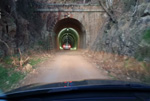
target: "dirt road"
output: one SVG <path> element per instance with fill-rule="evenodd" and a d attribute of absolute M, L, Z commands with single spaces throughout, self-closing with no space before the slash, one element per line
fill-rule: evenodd
<path fill-rule="evenodd" d="M 97 68 L 96 69 L 96 65 L 92 64 L 88 59 L 82 56 L 80 51 L 62 51 L 57 53 L 56 53 L 55 57 L 44 62 L 36 69 L 34 73 L 29 74 L 23 81 L 23 85 L 26 85 L 36 83 L 52 83 L 56 82 L 71 81 L 75 81 L 89 79 L 110 79 L 110 77 L 105 73 L 101 70 Z"/>

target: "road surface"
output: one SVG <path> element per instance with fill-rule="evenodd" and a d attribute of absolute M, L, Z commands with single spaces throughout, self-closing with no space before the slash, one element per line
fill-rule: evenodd
<path fill-rule="evenodd" d="M 104 72 L 96 67 L 96 65 L 91 62 L 90 61 L 90 60 L 85 57 L 82 56 L 80 51 L 61 51 L 57 53 L 53 59 L 49 59 L 41 64 L 40 65 L 35 71 L 34 73 L 31 73 L 23 80 L 22 85 L 26 85 L 36 83 L 52 83 L 68 81 L 75 81 L 91 79 L 110 79 L 110 77 Z"/>

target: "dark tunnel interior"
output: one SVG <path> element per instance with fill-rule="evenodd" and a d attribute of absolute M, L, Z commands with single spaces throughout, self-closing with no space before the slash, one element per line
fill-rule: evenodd
<path fill-rule="evenodd" d="M 71 45 L 71 49 L 74 50 L 81 48 L 84 49 L 82 48 L 86 48 L 86 35 L 85 30 L 83 26 L 78 20 L 71 18 L 64 18 L 66 19 L 59 20 L 56 24 L 54 28 L 54 31 L 56 35 L 55 38 L 55 43 L 58 43 L 55 45 L 57 49 L 62 49 L 62 45 L 67 43 Z"/>

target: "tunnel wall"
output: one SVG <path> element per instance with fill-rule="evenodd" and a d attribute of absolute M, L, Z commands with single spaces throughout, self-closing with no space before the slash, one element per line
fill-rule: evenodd
<path fill-rule="evenodd" d="M 86 35 L 84 26 L 77 20 L 73 18 L 65 18 L 63 19 L 58 21 L 55 26 L 54 29 L 54 33 L 57 35 L 55 35 L 57 39 L 58 36 L 58 35 L 62 29 L 66 28 L 70 29 L 70 28 L 76 31 L 79 37 L 78 40 L 79 40 L 79 44 L 78 44 L 77 48 L 85 48 L 86 42 Z M 56 42 L 54 43 L 58 43 L 58 40 L 56 40 Z"/>
<path fill-rule="evenodd" d="M 81 32 L 86 34 L 84 35 L 85 34 L 80 34 L 80 37 L 83 37 L 82 40 L 83 41 L 81 45 L 80 43 L 80 48 L 88 48 L 91 44 L 92 46 L 93 41 L 95 40 L 100 28 L 101 28 L 103 24 L 103 20 L 107 18 L 107 15 L 103 12 L 88 12 L 88 10 L 102 10 L 100 6 L 77 6 L 73 7 L 67 6 L 68 7 L 64 6 L 61 6 L 56 8 L 61 9 L 70 9 L 68 10 L 72 9 L 73 10 L 78 9 L 83 10 L 87 10 L 87 12 L 43 12 L 42 11 L 41 16 L 44 18 L 42 19 L 47 18 L 48 15 L 51 14 L 55 15 L 57 21 L 56 21 L 55 25 L 52 26 L 55 26 L 56 24 L 56 23 L 63 19 L 67 18 L 71 18 L 75 19 L 80 22 L 83 26 L 82 28 L 83 32 Z M 56 37 L 58 33 L 55 33 L 55 30 L 54 33 L 55 39 L 56 41 Z M 55 45 L 57 45 L 56 42 Z M 85 44 L 84 42 L 85 40 Z"/>

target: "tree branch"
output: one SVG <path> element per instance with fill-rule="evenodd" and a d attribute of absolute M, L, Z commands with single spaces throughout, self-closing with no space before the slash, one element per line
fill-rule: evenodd
<path fill-rule="evenodd" d="M 10 48 L 6 42 L 0 39 L 0 43 L 1 41 L 9 50 Z"/>
<path fill-rule="evenodd" d="M 19 64 L 22 69 L 23 63 L 22 54 L 20 48 L 18 50 L 20 55 L 20 59 Z"/>
<path fill-rule="evenodd" d="M 114 17 L 104 5 L 101 0 L 99 0 L 99 3 L 104 10 L 113 22 L 117 22 L 115 18 Z"/>
<path fill-rule="evenodd" d="M 132 15 L 132 17 L 136 14 L 138 6 L 138 0 L 136 2 L 136 4 L 135 9 Z"/>

